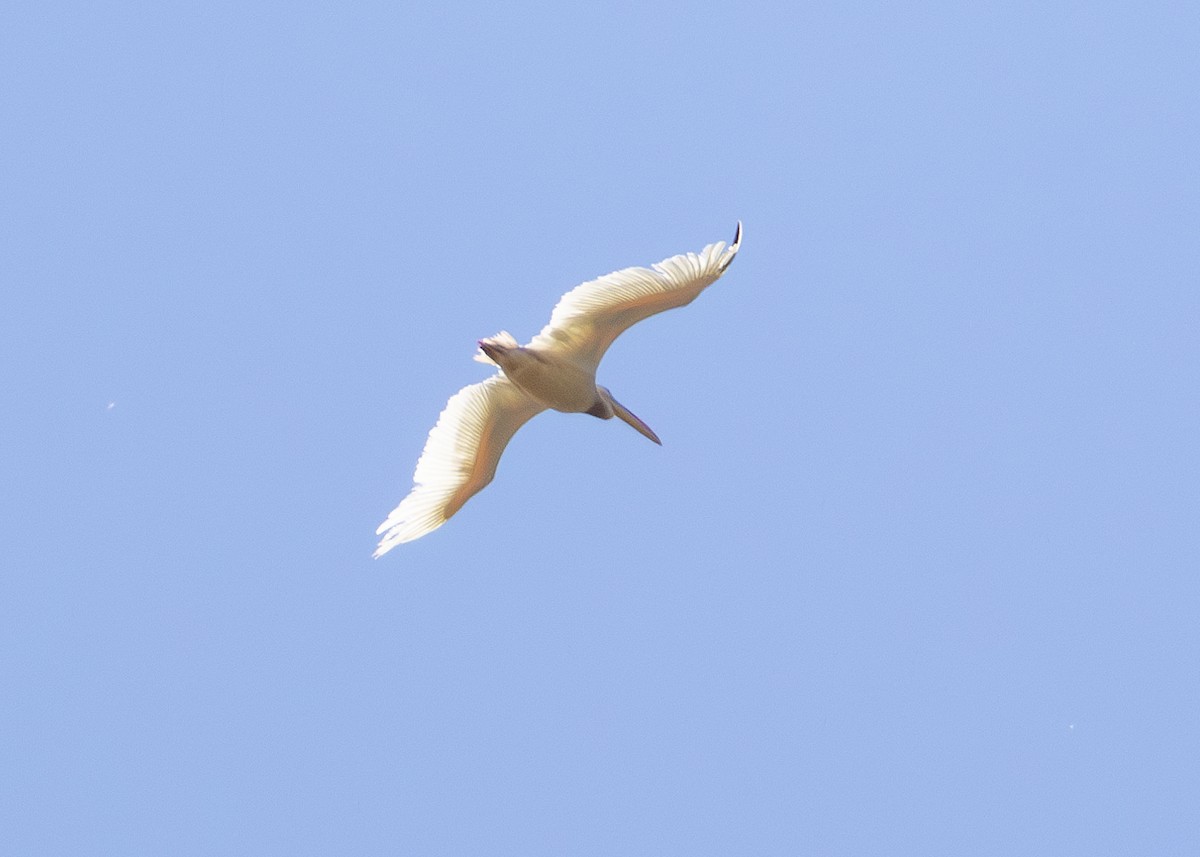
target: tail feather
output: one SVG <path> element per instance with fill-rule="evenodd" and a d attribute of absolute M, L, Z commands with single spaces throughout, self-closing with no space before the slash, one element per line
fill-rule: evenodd
<path fill-rule="evenodd" d="M 509 347 L 517 347 L 519 344 L 511 334 L 506 331 L 501 331 L 496 334 L 481 341 Z M 481 350 L 477 350 L 473 360 L 489 365 L 497 366 L 497 364 Z"/>

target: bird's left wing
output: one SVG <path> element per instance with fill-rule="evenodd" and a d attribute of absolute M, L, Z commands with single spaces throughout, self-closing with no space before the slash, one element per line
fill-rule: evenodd
<path fill-rule="evenodd" d="M 482 382 L 467 386 L 451 397 L 430 434 L 415 470 L 413 490 L 376 530 L 382 537 L 374 554 L 376 559 L 397 545 L 420 537 L 439 527 L 459 510 L 468 499 L 487 485 L 494 476 L 499 459 L 511 437 L 521 426 L 544 408 L 500 373 Z"/>
<path fill-rule="evenodd" d="M 594 370 L 615 338 L 630 326 L 656 313 L 688 304 L 722 275 L 732 262 L 740 247 L 742 227 L 739 221 L 733 243 L 727 247 L 723 241 L 708 245 L 698 253 L 689 253 L 671 257 L 649 268 L 637 267 L 628 268 L 582 284 L 563 295 L 553 310 L 549 323 L 528 345 L 535 350 L 554 351 Z"/>

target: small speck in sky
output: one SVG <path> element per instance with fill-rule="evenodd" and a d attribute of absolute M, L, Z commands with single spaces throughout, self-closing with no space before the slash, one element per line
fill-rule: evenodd
<path fill-rule="evenodd" d="M 116 403 L 114 402 L 116 401 L 111 401 L 106 405 L 106 410 L 110 411 L 115 408 Z"/>

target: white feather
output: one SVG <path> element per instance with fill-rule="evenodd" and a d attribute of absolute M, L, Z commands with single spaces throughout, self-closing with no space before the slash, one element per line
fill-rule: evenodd
<path fill-rule="evenodd" d="M 517 429 L 545 408 L 524 393 L 501 374 L 464 388 L 450 398 L 437 423 L 430 433 L 414 473 L 414 486 L 410 493 L 389 515 L 375 533 L 382 536 L 374 556 L 379 557 L 397 545 L 418 538 L 439 527 L 471 497 L 491 482 L 503 450 Z"/>
<path fill-rule="evenodd" d="M 530 347 L 539 350 L 552 351 L 595 369 L 613 340 L 630 326 L 654 314 L 688 304 L 722 275 L 732 262 L 740 247 L 742 230 L 739 222 L 733 244 L 728 247 L 722 242 L 712 243 L 699 252 L 674 256 L 648 268 L 631 267 L 579 285 L 564 295 L 554 308 L 549 322 L 531 342 Z"/>

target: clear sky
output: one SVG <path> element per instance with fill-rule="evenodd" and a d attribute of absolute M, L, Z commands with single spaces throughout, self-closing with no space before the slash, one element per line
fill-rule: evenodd
<path fill-rule="evenodd" d="M 0 34 L 4 172 L 0 204 L 0 481 L 0 826 L 7 853 L 26 855 L 1145 855 L 1190 853 L 1200 836 L 1200 17 L 1188 3 L 118 3 L 10 4 Z M 476 339 L 505 328 L 523 340 L 540 329 L 559 295 L 584 279 L 729 239 L 742 218 L 745 244 L 730 273 L 692 305 L 636 326 L 608 353 L 599 378 L 664 439 L 660 449 L 620 423 L 549 413 L 517 434 L 492 485 L 441 530 L 373 562 L 374 528 L 407 491 L 425 437 L 449 395 L 491 371 L 471 361 Z"/>

